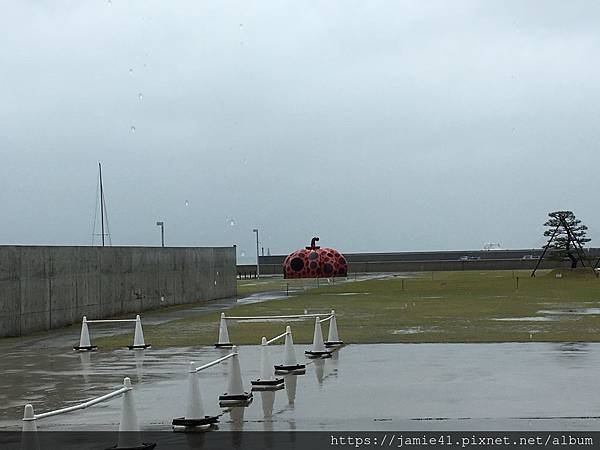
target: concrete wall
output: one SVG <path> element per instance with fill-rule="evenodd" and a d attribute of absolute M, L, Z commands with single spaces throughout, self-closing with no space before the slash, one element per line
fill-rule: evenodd
<path fill-rule="evenodd" d="M 427 261 L 386 261 L 380 262 L 376 261 L 357 263 L 349 263 L 349 272 L 353 273 L 382 272 L 416 272 L 439 271 L 482 270 L 533 270 L 537 262 L 536 260 L 506 259 L 495 260 L 491 259 L 483 260 L 465 261 L 454 261 L 448 260 L 437 261 L 433 260 Z M 539 269 L 548 269 L 562 267 L 570 267 L 569 263 L 557 261 L 552 261 L 544 259 L 540 265 Z"/>
<path fill-rule="evenodd" d="M 235 247 L 217 248 L 95 247 L 0 246 L 0 337 L 25 335 L 36 331 L 52 329 L 79 322 L 84 314 L 91 319 L 105 318 L 128 313 L 134 313 L 165 306 L 236 296 L 236 260 Z"/>
<path fill-rule="evenodd" d="M 344 255 L 349 265 L 349 272 L 406 272 L 429 271 L 478 270 L 515 270 L 520 269 L 533 270 L 538 260 L 522 258 L 529 255 L 540 256 L 543 249 L 521 249 L 517 250 L 470 251 L 404 252 L 382 253 L 349 253 Z M 282 265 L 285 255 L 260 256 L 260 271 L 262 275 L 282 274 Z M 546 256 L 539 268 L 544 269 L 570 267 L 570 262 L 553 260 Z M 594 264 L 600 256 L 600 248 L 595 248 L 585 249 L 587 255 Z M 238 273 L 256 271 L 256 265 L 238 267 Z M 460 261 L 463 256 L 481 258 L 477 260 Z"/>

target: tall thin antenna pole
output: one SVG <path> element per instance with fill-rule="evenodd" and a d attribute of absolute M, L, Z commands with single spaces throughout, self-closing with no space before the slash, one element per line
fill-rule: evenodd
<path fill-rule="evenodd" d="M 259 230 L 260 229 L 257 228 L 253 229 L 253 232 L 256 233 L 256 268 L 257 266 L 256 277 L 260 279 L 260 270 L 259 251 Z"/>
<path fill-rule="evenodd" d="M 101 227 L 102 245 L 104 248 L 105 244 L 104 220 L 104 199 L 103 190 L 102 175 L 101 164 L 99 161 L 99 170 L 100 188 L 100 192 L 101 214 Z"/>

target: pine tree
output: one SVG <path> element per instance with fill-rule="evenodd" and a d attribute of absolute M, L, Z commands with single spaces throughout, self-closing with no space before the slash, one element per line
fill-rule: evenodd
<path fill-rule="evenodd" d="M 558 229 L 550 246 L 553 256 L 560 259 L 566 258 L 570 259 L 572 268 L 576 268 L 578 262 L 577 251 L 572 241 L 569 237 L 566 228 L 560 221 L 559 216 L 563 217 L 571 232 L 572 236 L 583 246 L 592 239 L 586 237 L 587 226 L 582 224 L 580 220 L 576 218 L 572 211 L 556 211 L 548 214 L 550 218 L 544 225 L 549 228 L 544 232 L 544 236 L 550 237 L 558 226 Z"/>

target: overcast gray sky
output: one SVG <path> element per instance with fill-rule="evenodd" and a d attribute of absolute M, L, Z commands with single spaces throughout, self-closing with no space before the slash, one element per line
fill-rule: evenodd
<path fill-rule="evenodd" d="M 185 246 L 237 245 L 241 260 L 253 254 L 253 227 L 260 227 L 262 244 L 273 253 L 286 253 L 308 244 L 313 235 L 344 252 L 481 248 L 485 242 L 500 242 L 505 248 L 527 248 L 544 244 L 542 224 L 550 210 L 570 209 L 590 227 L 591 245 L 600 246 L 599 177 L 600 105 L 600 3 L 593 1 L 271 1 L 36 1 L 2 1 L 0 55 L 1 244 L 49 244 L 88 245 L 91 241 L 97 183 L 97 162 L 102 161 L 111 237 L 114 245 L 155 245 L 161 241 L 156 220 L 164 220 L 167 245 Z"/>

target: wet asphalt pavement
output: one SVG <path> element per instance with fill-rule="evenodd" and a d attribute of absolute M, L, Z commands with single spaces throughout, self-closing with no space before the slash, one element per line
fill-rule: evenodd
<path fill-rule="evenodd" d="M 219 427 L 223 430 L 425 430 L 561 429 L 594 430 L 599 426 L 600 405 L 595 396 L 600 360 L 600 344 L 509 343 L 505 344 L 401 344 L 353 345 L 342 348 L 333 359 L 318 360 L 307 366 L 306 374 L 286 377 L 286 389 L 272 393 L 255 393 L 251 406 L 223 413 Z M 168 431 L 172 419 L 185 415 L 188 363 L 192 361 L 202 364 L 224 355 L 228 351 L 205 347 L 131 351 L 125 350 L 77 354 L 68 347 L 50 348 L 43 352 L 19 349 L 4 355 L 1 361 L 3 373 L 0 391 L 0 429 L 20 429 L 23 404 L 30 402 L 38 413 L 71 405 L 109 392 L 119 387 L 125 375 L 132 378 L 138 418 L 143 429 Z M 39 420 L 39 430 L 116 430 L 120 416 L 120 398 L 84 410 Z M 199 373 L 205 414 L 219 414 L 218 396 L 226 391 L 228 362 Z M 240 357 L 244 387 L 250 390 L 250 380 L 259 378 L 259 346 L 241 346 Z M 274 364 L 283 360 L 283 346 L 274 346 L 271 351 Z M 306 346 L 296 345 L 299 360 Z"/>

